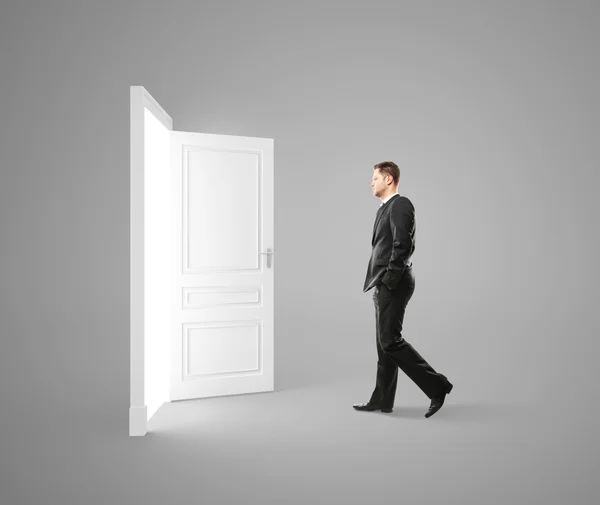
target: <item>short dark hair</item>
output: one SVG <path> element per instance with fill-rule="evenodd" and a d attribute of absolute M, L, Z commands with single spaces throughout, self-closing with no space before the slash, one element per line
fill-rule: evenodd
<path fill-rule="evenodd" d="M 374 166 L 374 170 L 378 168 L 380 172 L 384 177 L 387 175 L 391 175 L 394 181 L 394 185 L 398 185 L 400 178 L 400 170 L 398 166 L 394 162 L 390 161 L 384 161 L 379 163 Z"/>

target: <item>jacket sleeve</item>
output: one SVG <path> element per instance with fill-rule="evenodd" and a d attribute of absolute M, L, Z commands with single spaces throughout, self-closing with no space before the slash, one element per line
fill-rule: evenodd
<path fill-rule="evenodd" d="M 394 289 L 401 279 L 405 268 L 405 264 L 414 252 L 415 246 L 415 210 L 410 200 L 404 197 L 398 197 L 392 202 L 392 207 L 390 211 L 390 223 L 393 240 L 391 257 L 390 257 L 387 269 L 381 281 L 390 289 Z"/>

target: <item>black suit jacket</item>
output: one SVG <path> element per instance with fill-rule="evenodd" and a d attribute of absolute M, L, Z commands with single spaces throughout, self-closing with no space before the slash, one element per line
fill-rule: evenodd
<path fill-rule="evenodd" d="M 410 259 L 415 249 L 415 237 L 416 229 L 415 210 L 411 201 L 406 197 L 398 194 L 391 197 L 378 211 L 373 230 L 372 245 L 373 249 L 369 262 L 363 291 L 366 292 L 381 282 L 390 289 L 394 289 L 400 281 L 405 268 L 412 266 Z"/>

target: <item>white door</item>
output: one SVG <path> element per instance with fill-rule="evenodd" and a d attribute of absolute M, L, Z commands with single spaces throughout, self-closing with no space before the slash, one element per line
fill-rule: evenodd
<path fill-rule="evenodd" d="M 172 307 L 170 400 L 177 400 L 269 391 L 274 389 L 274 206 L 274 139 L 171 131 L 171 221 L 172 236 L 171 295 Z"/>
<path fill-rule="evenodd" d="M 142 86 L 130 86 L 130 390 L 129 431 L 131 436 L 143 436 L 147 431 L 147 423 L 165 401 L 267 391 L 274 391 L 274 254 L 274 235 L 274 139 L 191 133 L 174 131 L 172 118 Z"/>

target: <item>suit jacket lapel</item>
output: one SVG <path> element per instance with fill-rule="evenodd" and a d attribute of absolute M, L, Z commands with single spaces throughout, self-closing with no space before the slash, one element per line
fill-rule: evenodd
<path fill-rule="evenodd" d="M 377 212 L 376 218 L 373 229 L 372 238 L 372 243 L 374 242 L 375 234 L 376 229 L 384 209 L 385 205 L 386 204 L 382 205 L 381 205 Z"/>
<path fill-rule="evenodd" d="M 372 245 L 374 244 L 375 236 L 375 232 L 377 228 L 377 226 L 380 220 L 383 213 L 383 211 L 390 202 L 391 200 L 395 198 L 395 196 L 392 196 L 389 200 L 379 207 L 376 217 L 376 218 L 373 229 L 372 240 Z"/>

